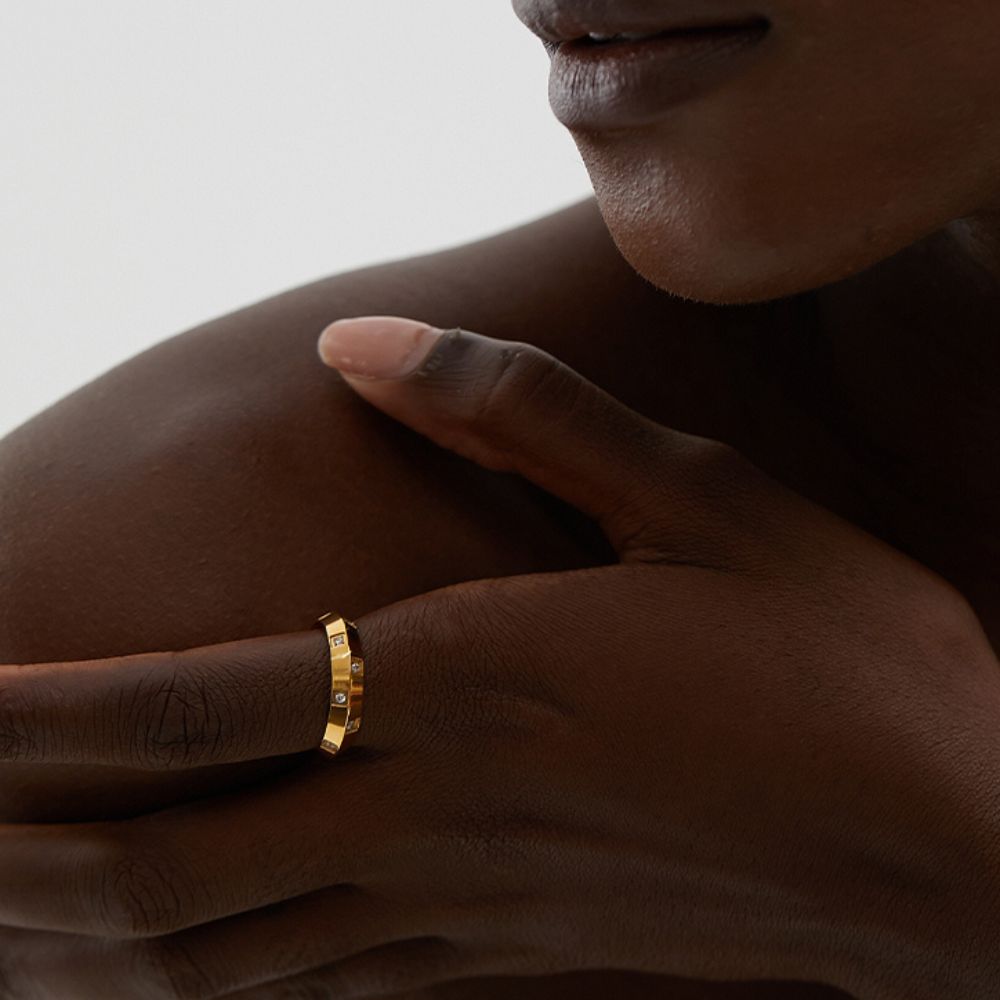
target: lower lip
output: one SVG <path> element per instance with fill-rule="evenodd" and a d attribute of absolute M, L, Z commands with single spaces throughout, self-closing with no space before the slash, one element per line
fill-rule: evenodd
<path fill-rule="evenodd" d="M 764 21 L 748 25 L 677 31 L 643 40 L 593 43 L 583 38 L 553 46 L 549 86 L 550 104 L 557 119 L 570 129 L 599 131 L 638 126 L 660 118 L 664 112 L 711 89 L 749 65 L 769 27 Z"/>

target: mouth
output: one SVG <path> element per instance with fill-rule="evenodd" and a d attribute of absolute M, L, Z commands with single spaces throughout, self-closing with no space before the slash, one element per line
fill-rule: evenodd
<path fill-rule="evenodd" d="M 717 88 L 735 73 L 749 68 L 763 47 L 759 44 L 770 32 L 771 24 L 766 18 L 752 17 L 741 21 L 644 30 L 589 30 L 584 33 L 565 31 L 565 38 L 549 37 L 542 39 L 552 58 L 550 78 L 550 103 L 559 121 L 571 128 L 596 131 L 629 128 L 663 118 L 675 107 Z"/>
<path fill-rule="evenodd" d="M 559 39 L 543 36 L 542 43 L 552 56 L 559 49 L 581 54 L 593 49 L 606 50 L 619 50 L 625 47 L 634 47 L 661 39 L 676 38 L 687 38 L 691 39 L 726 36 L 746 31 L 761 36 L 770 28 L 770 22 L 765 18 L 753 17 L 739 22 L 704 24 L 645 31 L 629 31 L 611 32 L 591 31 L 571 37 Z"/>

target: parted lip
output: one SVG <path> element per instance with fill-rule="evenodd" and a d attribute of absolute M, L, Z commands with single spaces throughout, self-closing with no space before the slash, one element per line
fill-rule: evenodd
<path fill-rule="evenodd" d="M 705 0 L 661 0 L 652 11 L 649 0 L 514 0 L 514 10 L 521 21 L 548 46 L 583 38 L 589 34 L 608 35 L 623 33 L 641 33 L 658 34 L 666 31 L 757 24 L 766 20 L 760 10 L 735 5 L 727 10 L 713 9 L 716 5 Z"/>

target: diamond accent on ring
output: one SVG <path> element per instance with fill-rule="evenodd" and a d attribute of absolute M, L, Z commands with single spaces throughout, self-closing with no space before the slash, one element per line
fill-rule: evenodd
<path fill-rule="evenodd" d="M 334 701 L 341 706 L 347 702 L 347 695 L 342 692 L 337 692 L 334 697 Z"/>
<path fill-rule="evenodd" d="M 362 668 L 362 664 L 359 662 L 353 662 L 351 665 L 351 672 L 355 674 L 359 673 Z"/>
<path fill-rule="evenodd" d="M 344 635 L 338 635 L 333 637 L 332 644 L 339 647 L 345 645 L 346 639 Z"/>

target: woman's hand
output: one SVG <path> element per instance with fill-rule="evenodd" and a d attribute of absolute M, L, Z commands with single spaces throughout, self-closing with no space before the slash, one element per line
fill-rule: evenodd
<path fill-rule="evenodd" d="M 598 520 L 620 557 L 616 566 L 467 583 L 385 608 L 358 621 L 368 666 L 360 746 L 264 785 L 118 822 L 0 825 L 0 996 L 105 998 L 111 981 L 120 997 L 173 997 L 378 996 L 472 976 L 614 967 L 711 979 L 819 979 L 867 997 L 988 997 L 995 977 L 1000 688 L 995 657 L 969 605 L 947 583 L 895 550 L 779 485 L 725 445 L 653 425 L 531 346 L 376 318 L 334 325 L 322 349 L 365 399 L 441 444 L 491 468 L 519 473 Z M 197 649 L 88 663 L 6 667 L 0 676 L 0 745 L 9 760 L 98 763 L 165 770 L 269 757 L 318 747 L 326 719 L 330 668 L 323 632 L 316 630 Z M 433 538 L 413 539 L 433 558 Z"/>

